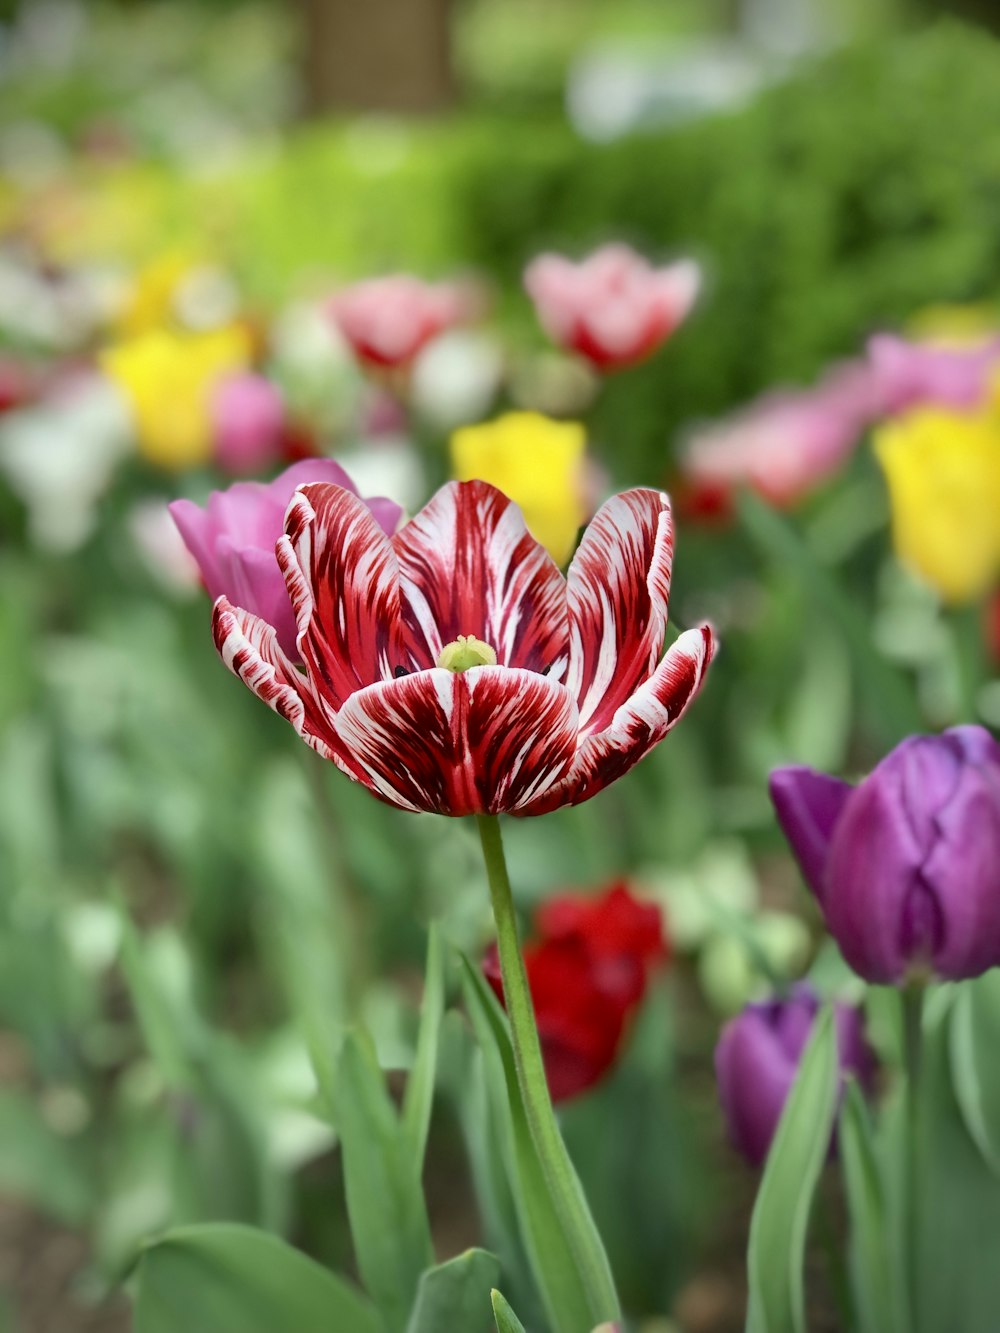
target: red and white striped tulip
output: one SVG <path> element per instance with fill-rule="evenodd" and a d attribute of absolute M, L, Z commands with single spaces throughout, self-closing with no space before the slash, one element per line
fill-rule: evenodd
<path fill-rule="evenodd" d="M 222 659 L 263 701 L 286 718 L 309 745 L 385 802 L 407 810 L 447 814 L 536 814 L 587 800 L 626 772 L 670 732 L 699 691 L 716 644 L 709 625 L 682 633 L 663 656 L 674 534 L 667 496 L 638 488 L 610 499 L 591 522 L 565 578 L 544 548 L 528 533 L 518 506 L 484 481 L 448 483 L 412 520 L 390 538 L 355 494 L 333 484 L 304 484 L 292 498 L 276 553 L 295 613 L 301 673 L 281 648 L 272 626 L 220 596 L 215 606 L 212 629 Z"/>
<path fill-rule="evenodd" d="M 701 279 L 698 265 L 689 259 L 658 269 L 627 245 L 613 243 L 598 250 L 578 264 L 556 254 L 541 254 L 525 269 L 524 282 L 543 328 L 555 344 L 578 353 L 603 372 L 635 364 L 653 353 L 687 316 L 698 294 Z"/>

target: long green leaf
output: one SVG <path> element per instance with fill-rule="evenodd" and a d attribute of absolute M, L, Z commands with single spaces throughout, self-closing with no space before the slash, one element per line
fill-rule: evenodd
<path fill-rule="evenodd" d="M 526 1333 L 524 1327 L 513 1311 L 508 1303 L 498 1290 L 494 1290 L 491 1295 L 495 1320 L 498 1333 Z"/>
<path fill-rule="evenodd" d="M 416 1054 L 406 1087 L 403 1106 L 403 1132 L 409 1144 L 409 1150 L 419 1170 L 423 1163 L 433 1104 L 439 1033 L 444 1010 L 444 964 L 440 932 L 432 922 L 428 937 L 425 982 Z"/>
<path fill-rule="evenodd" d="M 490 1320 L 490 1301 L 491 1291 L 500 1274 L 500 1265 L 495 1256 L 481 1249 L 470 1249 L 461 1255 L 424 1273 L 421 1279 L 416 1301 L 406 1333 L 443 1333 L 448 1330 L 464 1333 L 487 1333 Z"/>
<path fill-rule="evenodd" d="M 828 1151 L 837 1104 L 838 1076 L 835 1030 L 829 1008 L 818 1019 L 785 1107 L 768 1158 L 752 1216 L 748 1256 L 749 1302 L 747 1333 L 805 1333 L 803 1263 L 806 1236 L 813 1195 Z"/>
<path fill-rule="evenodd" d="M 581 1280 L 547 1187 L 546 1180 L 533 1143 L 518 1086 L 510 1037 L 502 1011 L 478 971 L 463 957 L 462 984 L 466 1002 L 484 1057 L 491 1102 L 499 1124 L 507 1126 L 505 1137 L 511 1177 L 524 1243 L 549 1321 L 555 1333 L 588 1333 L 593 1326 Z"/>
<path fill-rule="evenodd" d="M 969 1134 L 991 1171 L 1000 1177 L 1000 1074 L 996 1054 L 1000 1046 L 1000 972 L 992 972 L 956 988 L 950 1011 L 948 1034 L 949 1056 L 954 1094 Z"/>
<path fill-rule="evenodd" d="M 419 1164 L 413 1158 L 369 1041 L 353 1031 L 343 1039 L 333 1090 L 335 1120 L 342 1144 L 346 1199 L 359 1270 L 365 1286 L 381 1310 L 390 1333 L 405 1330 L 422 1273 L 434 1264 L 430 1229 L 421 1187 Z"/>
<path fill-rule="evenodd" d="M 173 1230 L 144 1250 L 139 1262 L 135 1333 L 276 1333 L 280 1330 L 297 1333 L 383 1333 L 375 1309 L 348 1283 L 266 1232 L 231 1224 L 212 1224 Z"/>
<path fill-rule="evenodd" d="M 848 1086 L 839 1122 L 838 1137 L 850 1227 L 850 1270 L 860 1333 L 905 1333 L 905 1322 L 902 1317 L 902 1294 L 897 1285 L 897 1267 L 890 1236 L 890 1224 L 885 1185 L 879 1165 L 871 1119 L 862 1094 L 853 1080 Z"/>

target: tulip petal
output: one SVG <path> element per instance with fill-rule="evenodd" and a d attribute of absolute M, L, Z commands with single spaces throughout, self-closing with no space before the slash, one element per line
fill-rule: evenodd
<path fill-rule="evenodd" d="M 335 724 L 340 743 L 359 770 L 359 779 L 382 799 L 401 808 L 453 815 L 507 812 L 542 795 L 568 772 L 576 749 L 577 715 L 573 699 L 560 684 L 530 671 L 498 667 L 480 667 L 457 673 L 437 668 L 372 686 L 351 696 L 337 716 Z"/>
<path fill-rule="evenodd" d="M 351 771 L 341 762 L 335 734 L 329 723 L 321 701 L 317 698 L 307 677 L 300 673 L 281 650 L 274 629 L 260 618 L 234 606 L 223 596 L 214 604 L 212 626 L 215 645 L 226 666 L 259 698 L 288 721 L 307 744 L 324 757 L 335 762 L 346 771 Z"/>
<path fill-rule="evenodd" d="M 769 789 L 779 823 L 790 845 L 809 888 L 821 902 L 823 897 L 824 870 L 835 825 L 853 788 L 850 784 L 805 767 L 789 767 L 775 770 L 770 774 Z"/>
<path fill-rule="evenodd" d="M 875 984 L 891 984 L 900 980 L 912 960 L 911 950 L 915 934 L 925 937 L 929 951 L 941 931 L 940 910 L 919 871 L 926 850 L 916 835 L 907 797 L 907 766 L 893 760 L 898 748 L 848 795 L 831 839 L 825 879 L 829 889 L 821 905 L 829 928 L 849 965 L 863 978 Z"/>
<path fill-rule="evenodd" d="M 547 673 L 556 681 L 564 675 L 566 651 L 566 596 L 564 579 L 548 554 L 527 530 L 520 509 L 498 489 L 482 481 L 448 483 L 392 540 L 399 563 L 403 618 L 410 637 L 409 647 L 418 668 L 434 667 L 444 645 L 466 634 L 486 641 L 495 651 L 500 665 Z"/>
<path fill-rule="evenodd" d="M 1000 964 L 1000 761 L 1000 748 L 982 730 L 975 729 L 995 755 L 991 764 L 966 764 L 951 802 L 937 815 L 939 837 L 921 869 L 921 877 L 941 909 L 942 940 L 933 957 L 934 971 L 944 979 L 957 980 L 974 977 Z"/>
<path fill-rule="evenodd" d="M 652 676 L 618 709 L 606 730 L 582 740 L 571 769 L 565 778 L 528 803 L 521 803 L 514 813 L 540 815 L 561 806 L 578 804 L 588 799 L 623 775 L 660 742 L 680 719 L 701 688 L 716 647 L 715 635 L 707 624 L 681 635 L 668 651 Z"/>
<path fill-rule="evenodd" d="M 276 554 L 296 616 L 299 653 L 330 707 L 336 711 L 352 693 L 378 681 L 391 679 L 397 668 L 410 669 L 402 644 L 398 570 L 392 545 L 366 505 L 348 490 L 326 482 L 304 485 L 292 497 L 286 515 L 284 536 L 277 543 Z"/>
<path fill-rule="evenodd" d="M 783 1050 L 763 1007 L 751 1007 L 725 1025 L 715 1053 L 715 1068 L 720 1100 L 724 1111 L 729 1139 L 733 1146 L 753 1164 L 759 1165 L 765 1160 L 796 1072 L 796 1064 Z"/>
<path fill-rule="evenodd" d="M 579 702 L 582 735 L 604 732 L 617 711 L 650 676 L 658 660 L 665 633 L 673 551 L 673 529 L 668 496 L 651 489 L 634 489 L 613 497 L 603 505 L 587 529 L 568 572 L 568 593 L 570 641 L 567 686 Z"/>

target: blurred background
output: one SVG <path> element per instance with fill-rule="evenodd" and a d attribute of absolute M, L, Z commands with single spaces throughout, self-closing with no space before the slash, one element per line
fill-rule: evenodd
<path fill-rule="evenodd" d="M 352 1266 L 335 1146 L 314 1107 L 301 1015 L 327 1025 L 361 1014 L 388 1069 L 411 1063 L 426 922 L 442 916 L 450 939 L 478 957 L 490 936 L 488 901 L 472 831 L 458 822 L 389 811 L 330 771 L 218 665 L 208 630 L 209 608 L 164 505 L 320 452 L 340 459 L 366 494 L 389 494 L 413 512 L 447 473 L 447 432 L 510 405 L 587 418 L 598 489 L 670 482 L 689 432 L 776 385 L 805 386 L 880 330 L 989 323 L 1000 292 L 1000 10 L 992 0 L 129 0 L 120 3 L 0 2 L 0 1329 L 29 1333 L 116 1333 L 130 1327 L 127 1276 L 142 1239 L 180 1221 L 229 1217 L 272 1228 L 341 1270 Z M 621 875 L 663 907 L 675 958 L 611 1080 L 566 1108 L 565 1124 L 630 1306 L 652 1329 L 715 1333 L 742 1328 L 744 1241 L 754 1181 L 722 1144 L 710 1049 L 725 1015 L 814 960 L 815 918 L 774 830 L 764 780 L 772 763 L 798 761 L 837 771 L 866 767 L 900 732 L 824 598 L 831 574 L 932 727 L 969 715 L 1000 724 L 1000 682 L 979 606 L 958 620 L 891 557 L 886 490 L 869 451 L 860 449 L 847 471 L 795 515 L 793 542 L 681 507 L 673 611 L 683 626 L 710 615 L 726 643 L 705 696 L 665 747 L 591 806 L 510 827 L 512 874 L 526 910 L 554 889 L 594 889 Z M 658 260 L 691 255 L 706 276 L 698 308 L 658 358 L 603 385 L 547 345 L 520 282 L 524 264 L 546 247 L 576 255 L 620 239 Z M 405 398 L 362 375 L 322 309 L 347 282 L 399 270 L 474 283 L 481 317 L 421 357 Z M 255 468 L 202 453 L 172 419 L 212 369 L 264 367 L 285 405 L 276 451 Z M 449 1255 L 482 1236 L 464 1153 L 458 1029 L 445 1045 L 426 1185 L 439 1254 Z M 821 582 L 802 576 L 806 548 Z"/>

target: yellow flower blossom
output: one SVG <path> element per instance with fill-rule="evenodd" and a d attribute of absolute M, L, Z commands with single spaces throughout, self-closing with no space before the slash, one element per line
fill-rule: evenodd
<path fill-rule="evenodd" d="M 585 494 L 586 487 L 585 430 L 580 424 L 554 420 L 533 412 L 510 412 L 489 423 L 461 428 L 452 435 L 450 443 L 453 473 L 458 480 L 481 479 L 496 486 L 518 504 L 533 535 L 546 547 L 558 564 L 564 564 L 572 553 L 580 527 L 587 518 Z"/>
<path fill-rule="evenodd" d="M 168 251 L 162 253 L 138 272 L 118 317 L 118 327 L 123 336 L 132 337 L 172 323 L 175 312 L 175 301 L 179 287 L 197 266 L 192 257 L 180 251 Z"/>
<path fill-rule="evenodd" d="M 1000 575 L 1000 416 L 994 412 L 963 414 L 930 408 L 915 410 L 883 426 L 875 435 L 875 449 L 888 483 L 894 545 L 899 559 L 921 576 L 948 602 L 967 602 L 985 593 Z"/>
<path fill-rule="evenodd" d="M 145 459 L 158 466 L 176 470 L 199 465 L 210 459 L 212 448 L 211 392 L 220 378 L 248 366 L 253 348 L 249 330 L 234 324 L 205 334 L 180 334 L 157 329 L 107 349 L 101 359 L 104 369 L 123 391 L 132 410 L 138 446 Z"/>

